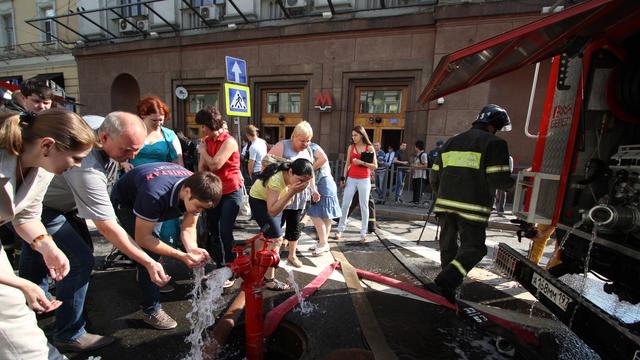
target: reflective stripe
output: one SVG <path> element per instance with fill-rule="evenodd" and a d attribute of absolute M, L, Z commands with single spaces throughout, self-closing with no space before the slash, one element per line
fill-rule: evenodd
<path fill-rule="evenodd" d="M 432 170 L 437 171 L 439 170 L 439 166 L 438 164 L 434 164 L 432 167 Z"/>
<path fill-rule="evenodd" d="M 458 210 L 443 208 L 437 206 L 434 208 L 434 212 L 442 212 L 453 213 L 457 214 L 463 218 L 468 220 L 473 221 L 484 223 L 488 223 L 488 217 L 483 217 L 478 215 L 466 213 Z"/>
<path fill-rule="evenodd" d="M 439 204 L 451 207 L 468 210 L 489 214 L 492 212 L 490 208 L 477 205 L 473 204 L 466 203 L 440 198 L 436 199 L 436 204 Z"/>
<path fill-rule="evenodd" d="M 450 264 L 456 267 L 460 273 L 461 273 L 463 277 L 467 275 L 467 272 L 462 265 L 458 261 L 454 259 Z"/>
<path fill-rule="evenodd" d="M 508 165 L 498 165 L 494 166 L 490 166 L 486 168 L 486 173 L 505 172 L 510 172 L 510 166 Z"/>
<path fill-rule="evenodd" d="M 458 167 L 463 167 L 475 169 L 479 169 L 482 154 L 478 152 L 474 152 L 468 151 L 469 152 L 455 151 L 450 151 L 442 154 L 442 159 L 443 167 L 451 166 Z"/>

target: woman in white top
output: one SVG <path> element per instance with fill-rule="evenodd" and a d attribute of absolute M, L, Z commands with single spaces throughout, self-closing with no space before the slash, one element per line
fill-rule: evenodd
<path fill-rule="evenodd" d="M 56 245 L 41 222 L 42 200 L 53 175 L 62 173 L 69 168 L 80 166 L 81 161 L 90 151 L 95 141 L 94 131 L 77 114 L 61 109 L 51 109 L 37 114 L 27 114 L 5 113 L 0 115 L 0 224 L 11 222 L 16 233 L 42 255 L 51 277 L 58 282 L 69 272 L 69 262 L 65 255 Z M 15 275 L 4 251 L 0 245 L 0 359 L 64 359 L 56 349 L 49 345 L 44 334 L 37 324 L 35 315 L 29 308 L 39 313 L 53 310 L 61 304 L 47 300 L 44 292 L 38 285 Z"/>

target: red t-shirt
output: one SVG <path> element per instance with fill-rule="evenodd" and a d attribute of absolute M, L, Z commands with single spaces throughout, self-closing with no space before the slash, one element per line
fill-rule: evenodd
<path fill-rule="evenodd" d="M 222 195 L 228 194 L 241 188 L 240 158 L 239 151 L 234 151 L 221 168 L 213 172 L 216 175 L 220 178 L 222 185 Z M 227 139 L 232 138 L 232 136 L 225 132 L 218 136 L 215 140 L 209 137 L 205 139 L 208 155 L 213 157 L 220 149 L 222 145 Z"/>
<path fill-rule="evenodd" d="M 352 145 L 352 150 L 349 156 L 351 163 L 351 165 L 347 172 L 347 176 L 352 178 L 357 179 L 369 178 L 371 174 L 369 168 L 365 166 L 361 165 L 357 165 L 353 163 L 353 159 L 361 159 L 361 154 L 357 150 L 356 145 Z M 368 150 L 368 145 L 366 145 L 365 152 L 369 151 Z"/>

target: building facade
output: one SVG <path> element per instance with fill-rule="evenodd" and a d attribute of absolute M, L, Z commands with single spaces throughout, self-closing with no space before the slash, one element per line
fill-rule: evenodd
<path fill-rule="evenodd" d="M 37 18 L 53 17 L 60 14 L 66 14 L 70 9 L 70 3 L 51 0 L 38 0 L 20 1 L 0 0 L 0 57 L 0 82 L 9 82 L 17 85 L 24 80 L 34 78 L 53 81 L 54 92 L 59 96 L 73 102 L 79 100 L 78 75 L 76 63 L 71 51 L 79 37 L 71 29 L 78 28 L 77 19 L 73 17 L 60 20 L 60 24 L 51 19 L 33 22 L 29 24 L 25 20 Z"/>
<path fill-rule="evenodd" d="M 142 95 L 157 94 L 171 106 L 172 126 L 193 138 L 201 137 L 200 128 L 194 122 L 194 114 L 205 105 L 214 105 L 224 111 L 225 55 L 246 59 L 252 116 L 240 120 L 241 125 L 256 124 L 270 143 L 288 137 L 299 120 L 308 120 L 314 128 L 314 138 L 332 158 L 343 158 L 353 125 L 363 125 L 373 140 L 396 148 L 402 141 L 412 145 L 415 140 L 426 140 L 429 149 L 437 139 L 444 139 L 468 128 L 481 107 L 490 102 L 501 104 L 509 110 L 517 132 L 506 135 L 518 166 L 525 167 L 531 161 L 534 143 L 522 133 L 533 73 L 532 67 L 451 95 L 441 104 L 420 105 L 417 100 L 439 59 L 445 54 L 538 19 L 544 0 L 534 5 L 507 1 L 483 1 L 463 4 L 459 1 L 390 1 L 328 0 L 246 1 L 224 1 L 164 1 L 78 2 L 94 6 L 91 16 L 117 38 L 111 38 L 95 26 L 83 35 L 98 39 L 75 49 L 84 113 L 103 114 L 116 110 L 134 111 L 136 102 Z M 531 119 L 539 119 L 544 87 L 539 87 Z M 118 7 L 119 15 L 110 16 L 114 11 L 99 11 L 101 5 Z M 186 89 L 185 99 L 178 98 L 175 91 L 178 87 Z M 543 65 L 541 79 L 545 78 L 548 66 Z M 80 29 L 91 27 L 80 20 Z M 231 131 L 235 134 L 235 125 L 231 122 Z"/>

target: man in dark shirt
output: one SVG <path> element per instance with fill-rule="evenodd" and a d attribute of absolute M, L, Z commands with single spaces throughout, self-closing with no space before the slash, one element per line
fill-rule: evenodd
<path fill-rule="evenodd" d="M 407 150 L 407 144 L 403 142 L 400 146 L 398 150 L 395 155 L 394 163 L 396 170 L 395 196 L 395 202 L 400 202 L 404 185 L 407 169 L 409 165 Z"/>
<path fill-rule="evenodd" d="M 445 142 L 442 140 L 437 140 L 435 148 L 429 151 L 428 156 L 428 168 L 431 168 L 435 162 L 441 150 L 442 146 Z"/>
<path fill-rule="evenodd" d="M 222 189 L 220 179 L 211 172 L 198 172 L 194 174 L 180 165 L 172 163 L 150 163 L 139 166 L 128 172 L 117 182 L 112 191 L 111 196 L 118 218 L 123 227 L 150 256 L 156 260 L 161 256 L 168 256 L 176 258 L 192 268 L 204 266 L 209 259 L 209 255 L 206 250 L 198 247 L 196 236 L 196 224 L 200 212 L 218 205 Z M 144 267 L 138 266 L 138 280 L 143 296 L 142 304 L 145 322 L 157 329 L 171 329 L 176 327 L 178 323 L 161 309 L 159 287 L 150 280 L 148 272 Z M 183 216 L 181 228 L 181 237 L 185 252 L 181 251 L 161 242 L 154 230 L 158 223 Z"/>

